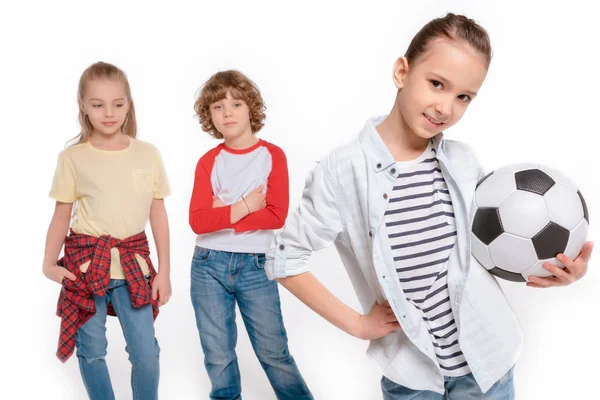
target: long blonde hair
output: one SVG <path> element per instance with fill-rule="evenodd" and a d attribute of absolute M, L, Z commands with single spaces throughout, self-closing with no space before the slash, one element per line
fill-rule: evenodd
<path fill-rule="evenodd" d="M 130 86 L 126 75 L 121 69 L 111 64 L 103 62 L 96 62 L 87 68 L 83 73 L 79 81 L 77 98 L 79 109 L 78 119 L 81 127 L 81 132 L 76 137 L 72 139 L 73 144 L 77 144 L 87 142 L 93 130 L 93 127 L 88 117 L 85 113 L 83 107 L 84 94 L 86 85 L 89 81 L 103 79 L 117 80 L 123 83 L 129 105 L 129 109 L 122 128 L 123 133 L 135 139 L 137 132 L 137 125 L 133 100 L 131 94 Z"/>

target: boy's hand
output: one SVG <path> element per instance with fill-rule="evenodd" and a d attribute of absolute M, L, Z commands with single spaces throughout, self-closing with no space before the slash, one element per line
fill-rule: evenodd
<path fill-rule="evenodd" d="M 226 205 L 218 198 L 213 196 L 213 208 L 225 207 L 224 206 Z"/>
<path fill-rule="evenodd" d="M 62 284 L 64 278 L 70 279 L 72 281 L 76 280 L 76 276 L 65 268 L 57 265 L 52 266 L 43 266 L 43 272 L 46 277 L 60 284 Z"/>
<path fill-rule="evenodd" d="M 540 288 L 546 288 L 556 286 L 566 286 L 580 279 L 586 274 L 588 267 L 588 261 L 590 260 L 594 242 L 588 241 L 584 245 L 579 255 L 573 261 L 563 254 L 556 255 L 557 260 L 561 262 L 566 268 L 562 269 L 549 262 L 544 264 L 544 268 L 554 275 L 553 277 L 541 278 L 543 277 L 529 277 L 529 280 L 526 285 L 531 287 Z"/>
<path fill-rule="evenodd" d="M 158 305 L 159 307 L 167 303 L 171 296 L 172 292 L 170 278 L 168 273 L 161 273 L 160 270 L 154 278 L 152 286 L 152 299 L 155 300 L 158 298 Z"/>
<path fill-rule="evenodd" d="M 261 185 L 245 197 L 245 200 L 248 206 L 250 213 L 258 211 L 266 207 L 266 194 L 262 193 L 264 186 L 265 185 Z"/>
<path fill-rule="evenodd" d="M 360 315 L 358 328 L 356 337 L 366 340 L 378 339 L 396 330 L 400 329 L 400 325 L 388 301 L 379 305 L 376 301 L 367 315 Z"/>

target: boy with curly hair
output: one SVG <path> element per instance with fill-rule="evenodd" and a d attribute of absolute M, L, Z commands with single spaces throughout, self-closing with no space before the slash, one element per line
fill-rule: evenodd
<path fill-rule="evenodd" d="M 195 109 L 203 130 L 222 142 L 202 156 L 197 164 L 189 214 L 189 223 L 197 237 L 191 269 L 191 296 L 207 370 L 212 386 L 210 399 L 241 399 L 240 373 L 235 350 L 237 331 L 235 320 L 235 306 L 237 302 L 254 350 L 278 399 L 313 399 L 288 349 L 287 337 L 282 318 L 277 283 L 268 279 L 264 270 L 265 254 L 273 237 L 273 230 L 283 227 L 288 213 L 289 199 L 288 176 L 286 157 L 280 148 L 255 136 L 263 126 L 265 106 L 259 90 L 255 84 L 238 71 L 223 71 L 215 74 L 205 83 L 195 104 Z"/>

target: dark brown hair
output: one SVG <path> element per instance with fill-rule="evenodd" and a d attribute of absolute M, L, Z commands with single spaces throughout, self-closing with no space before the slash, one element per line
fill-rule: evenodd
<path fill-rule="evenodd" d="M 252 133 L 254 134 L 262 128 L 266 117 L 264 111 L 266 108 L 259 90 L 255 83 L 238 71 L 232 70 L 218 72 L 208 79 L 202 87 L 200 95 L 194 104 L 194 108 L 202 128 L 206 132 L 218 139 L 223 139 L 222 134 L 217 130 L 212 121 L 210 111 L 210 105 L 226 97 L 228 91 L 234 99 L 243 100 L 247 105 L 249 109 L 249 116 Z"/>
<path fill-rule="evenodd" d="M 489 36 L 485 29 L 478 24 L 473 20 L 463 15 L 457 15 L 449 12 L 446 16 L 432 20 L 423 27 L 415 36 L 409 45 L 405 55 L 408 61 L 409 65 L 413 63 L 428 50 L 428 47 L 433 40 L 440 38 L 446 38 L 452 40 L 462 40 L 469 44 L 472 48 L 484 56 L 489 67 L 492 56 L 492 50 Z"/>

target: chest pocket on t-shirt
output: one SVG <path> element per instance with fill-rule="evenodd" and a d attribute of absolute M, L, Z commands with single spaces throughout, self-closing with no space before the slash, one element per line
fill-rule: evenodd
<path fill-rule="evenodd" d="M 153 189 L 153 183 L 152 174 L 151 170 L 147 169 L 132 169 L 133 178 L 133 182 L 134 188 L 136 192 L 151 192 Z"/>

